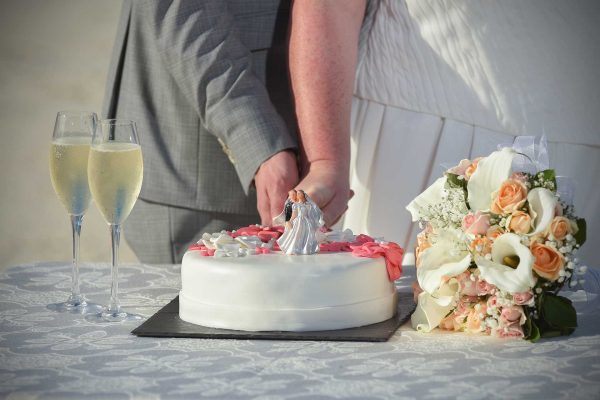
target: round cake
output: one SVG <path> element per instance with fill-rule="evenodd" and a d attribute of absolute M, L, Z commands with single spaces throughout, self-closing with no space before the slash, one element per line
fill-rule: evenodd
<path fill-rule="evenodd" d="M 325 252 L 309 255 L 287 255 L 274 250 L 268 254 L 253 254 L 240 257 L 226 257 L 206 256 L 204 251 L 190 250 L 184 255 L 181 272 L 182 286 L 179 297 L 179 315 L 182 320 L 203 326 L 226 329 L 252 331 L 317 331 L 341 329 L 362 326 L 384 321 L 394 316 L 397 308 L 397 296 L 394 284 L 390 278 L 385 258 L 358 257 L 347 251 Z"/>

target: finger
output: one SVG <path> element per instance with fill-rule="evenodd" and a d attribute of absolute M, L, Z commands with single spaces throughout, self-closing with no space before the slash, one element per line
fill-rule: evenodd
<path fill-rule="evenodd" d="M 348 209 L 348 206 L 346 206 L 342 213 L 329 225 L 326 227 L 330 227 L 335 225 L 341 220 L 345 213 Z"/>
<path fill-rule="evenodd" d="M 281 190 L 277 190 L 273 192 L 269 193 L 269 208 L 271 216 L 273 218 L 280 214 L 284 210 L 285 201 L 287 198 L 287 187 Z M 269 222 L 269 225 L 272 225 L 272 219 Z"/>
<path fill-rule="evenodd" d="M 270 205 L 269 198 L 268 194 L 266 190 L 257 190 L 257 207 L 261 220 L 261 225 L 271 225 L 271 220 Z"/>
<path fill-rule="evenodd" d="M 326 226 L 329 227 L 333 225 L 338 221 L 348 208 L 347 201 L 343 196 L 335 196 L 329 203 L 327 206 L 322 209 Z"/>
<path fill-rule="evenodd" d="M 309 187 L 304 190 L 310 197 L 317 206 L 322 210 L 330 205 L 335 195 L 335 194 L 331 188 L 317 187 Z"/>

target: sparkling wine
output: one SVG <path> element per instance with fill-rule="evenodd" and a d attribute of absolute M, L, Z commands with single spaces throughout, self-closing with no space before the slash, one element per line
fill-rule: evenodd
<path fill-rule="evenodd" d="M 98 208 L 105 219 L 110 224 L 121 224 L 128 216 L 140 192 L 143 174 L 143 164 L 141 148 L 138 144 L 132 143 L 108 142 L 92 146 L 90 152 L 88 169 L 89 181 L 92 194 Z"/>
<path fill-rule="evenodd" d="M 91 199 L 87 176 L 88 164 L 88 158 L 90 147 L 91 137 L 72 137 L 66 136 L 54 139 L 51 144 L 50 151 L 50 168 L 51 180 L 55 191 L 60 201 L 71 215 L 83 215 L 89 206 Z"/>

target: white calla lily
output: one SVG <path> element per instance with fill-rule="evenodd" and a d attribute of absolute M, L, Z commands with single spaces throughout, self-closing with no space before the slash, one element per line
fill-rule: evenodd
<path fill-rule="evenodd" d="M 419 284 L 423 291 L 419 296 L 416 310 L 411 318 L 412 325 L 415 329 L 426 332 L 438 326 L 441 321 L 455 306 L 457 293 L 459 288 L 458 283 L 454 277 L 468 269 L 472 258 L 468 251 L 456 247 L 456 243 L 461 243 L 461 232 L 457 230 L 445 230 L 440 233 L 433 245 L 422 253 L 417 271 L 417 277 Z"/>
<path fill-rule="evenodd" d="M 405 208 L 411 213 L 413 222 L 418 221 L 424 214 L 424 212 L 429 206 L 438 204 L 442 202 L 442 198 L 445 191 L 445 186 L 447 178 L 445 176 L 438 179 L 423 192 L 409 203 Z"/>
<path fill-rule="evenodd" d="M 475 258 L 475 262 L 479 268 L 481 278 L 487 282 L 494 285 L 504 291 L 511 293 L 516 293 L 528 291 L 535 285 L 535 278 L 532 270 L 534 258 L 529 248 L 521 244 L 519 235 L 510 233 L 506 233 L 495 239 L 492 248 L 492 260 L 488 260 L 483 257 L 479 256 Z M 511 256 L 516 256 L 520 259 L 516 268 L 512 268 L 504 264 L 504 259 Z"/>
<path fill-rule="evenodd" d="M 479 162 L 476 170 L 470 178 L 467 185 L 469 207 L 474 211 L 489 211 L 492 201 L 492 194 L 500 188 L 501 184 L 509 178 L 512 172 L 512 163 L 516 153 L 514 149 L 506 147 L 498 151 L 494 152 Z"/>
<path fill-rule="evenodd" d="M 452 279 L 443 283 L 433 295 L 426 292 L 419 293 L 417 306 L 411 317 L 411 324 L 414 329 L 423 332 L 428 332 L 437 327 L 446 316 L 456 305 L 456 295 L 459 289 L 459 285 L 457 279 Z"/>
<path fill-rule="evenodd" d="M 457 230 L 444 230 L 439 233 L 435 243 L 424 251 L 420 256 L 420 262 L 417 271 L 417 279 L 421 288 L 432 295 L 440 286 L 444 278 L 451 278 L 465 271 L 469 266 L 471 259 L 470 253 L 466 250 L 456 248 L 456 243 L 461 243 L 461 232 Z"/>
<path fill-rule="evenodd" d="M 533 226 L 534 230 L 528 235 L 535 235 L 545 231 L 551 223 L 555 215 L 555 211 L 557 203 L 556 196 L 550 190 L 543 188 L 533 188 L 528 194 L 527 198 L 529 205 L 531 217 L 533 221 Z"/>

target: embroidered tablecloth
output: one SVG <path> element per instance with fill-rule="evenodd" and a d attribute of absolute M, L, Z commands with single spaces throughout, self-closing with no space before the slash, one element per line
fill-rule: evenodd
<path fill-rule="evenodd" d="M 583 290 L 569 293 L 578 310 L 579 328 L 572 336 L 546 340 L 534 344 L 521 340 L 503 340 L 482 336 L 440 332 L 421 334 L 413 331 L 407 323 L 386 343 L 275 341 L 139 338 L 129 333 L 137 324 L 92 324 L 79 315 L 56 313 L 46 310 L 45 304 L 66 300 L 70 285 L 70 267 L 60 263 L 40 263 L 12 267 L 0 274 L 0 398 L 84 398 L 173 398 L 338 399 L 342 398 L 371 399 L 407 398 L 440 399 L 459 397 L 464 399 L 533 398 L 600 399 L 600 272 L 589 268 Z M 120 288 L 123 308 L 150 316 L 176 296 L 180 286 L 180 265 L 125 265 L 120 268 Z M 82 290 L 90 300 L 103 303 L 108 302 L 110 282 L 109 266 L 105 264 L 84 264 L 81 269 Z M 399 290 L 408 292 L 415 273 L 414 268 L 405 268 L 404 275 L 398 283 Z"/>

